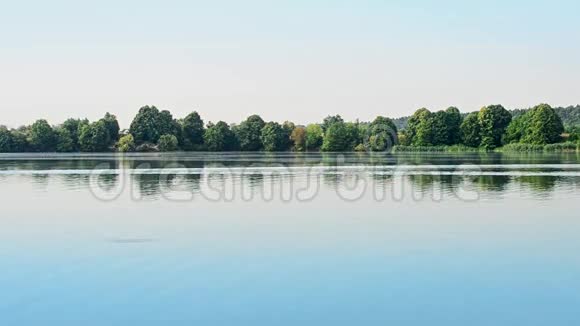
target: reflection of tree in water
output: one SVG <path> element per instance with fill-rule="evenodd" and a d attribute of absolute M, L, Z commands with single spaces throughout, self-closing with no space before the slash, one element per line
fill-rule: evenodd
<path fill-rule="evenodd" d="M 48 159 L 44 160 L 34 159 L 28 160 L 20 160 L 8 161 L 5 166 L 15 170 L 88 170 L 92 170 L 98 167 L 101 168 L 109 168 L 113 169 L 118 167 L 118 161 L 113 159 L 104 159 L 100 160 L 92 159 L 84 159 L 70 160 L 60 159 L 56 160 Z"/>
<path fill-rule="evenodd" d="M 418 175 L 409 175 L 408 179 L 413 187 L 413 189 L 419 190 L 421 193 L 425 193 L 431 190 L 435 191 L 439 191 L 443 193 L 454 193 L 461 183 L 463 179 L 459 176 L 451 175 L 425 174 Z"/>
<path fill-rule="evenodd" d="M 160 174 L 138 174 L 133 176 L 135 181 L 136 181 L 138 190 L 140 195 L 145 198 L 154 197 L 160 194 Z"/>
<path fill-rule="evenodd" d="M 439 175 L 439 180 L 442 190 L 448 192 L 455 192 L 458 187 L 459 187 L 463 180 L 462 176 L 452 175 Z"/>
<path fill-rule="evenodd" d="M 545 192 L 552 191 L 561 178 L 557 176 L 521 176 L 514 179 L 523 185 L 527 186 L 531 189 L 537 191 Z"/>
<path fill-rule="evenodd" d="M 563 185 L 567 185 L 577 191 L 580 191 L 580 177 L 576 176 L 572 177 L 561 178 L 560 183 Z"/>
<path fill-rule="evenodd" d="M 496 191 L 500 192 L 504 191 L 511 180 L 510 176 L 488 175 L 483 175 L 472 178 L 472 182 L 477 185 L 480 189 L 488 191 Z"/>
<path fill-rule="evenodd" d="M 323 173 L 322 176 L 323 184 L 324 184 L 331 187 L 336 187 L 340 185 L 340 184 L 343 180 L 344 176 L 340 174 L 334 173 Z"/>
<path fill-rule="evenodd" d="M 35 184 L 36 187 L 34 188 L 45 188 L 48 186 L 50 178 L 50 175 L 46 174 L 35 174 L 31 175 L 31 177 L 33 184 Z"/>
<path fill-rule="evenodd" d="M 438 176 L 429 174 L 422 174 L 420 175 L 410 175 L 409 174 L 408 179 L 414 187 L 418 187 L 420 191 L 426 191 L 424 190 L 432 189 L 435 182 Z"/>
<path fill-rule="evenodd" d="M 118 185 L 119 179 L 119 175 L 115 174 L 102 174 L 97 177 L 97 179 L 98 185 L 100 189 L 109 192 L 114 190 Z"/>
<path fill-rule="evenodd" d="M 169 192 L 177 191 L 182 192 L 188 192 L 192 193 L 196 191 L 199 191 L 200 187 L 201 175 L 198 173 L 189 173 L 185 174 L 169 174 L 159 175 L 159 181 L 161 186 L 161 190 Z"/>
<path fill-rule="evenodd" d="M 85 187 L 89 185 L 89 176 L 84 174 L 67 174 L 60 176 L 60 180 L 65 187 L 72 189 L 79 189 Z"/>
<path fill-rule="evenodd" d="M 243 183 L 248 185 L 253 188 L 255 188 L 263 185 L 264 179 L 264 175 L 261 173 L 244 173 L 246 174 L 242 174 L 242 181 Z"/>
<path fill-rule="evenodd" d="M 384 185 L 387 183 L 388 183 L 393 180 L 393 175 L 389 174 L 379 174 L 373 173 L 371 176 L 372 181 L 376 184 L 379 185 Z"/>
<path fill-rule="evenodd" d="M 193 174 L 187 174 L 182 176 L 183 179 L 185 179 L 187 187 L 196 192 L 200 190 L 201 174 L 197 173 Z"/>
<path fill-rule="evenodd" d="M 145 198 L 154 198 L 162 193 L 162 191 L 170 192 L 175 191 L 193 191 L 200 188 L 200 180 L 201 176 L 198 174 L 166 174 L 162 175 L 158 174 L 136 174 L 133 178 L 137 184 L 137 188 L 141 196 Z"/>

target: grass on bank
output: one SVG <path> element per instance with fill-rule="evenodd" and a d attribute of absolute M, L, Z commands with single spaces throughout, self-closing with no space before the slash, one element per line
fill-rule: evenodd
<path fill-rule="evenodd" d="M 397 145 L 393 147 L 393 153 L 400 152 L 478 152 L 485 151 L 484 149 L 480 148 L 469 147 L 464 145 L 454 145 L 446 146 L 448 145 L 436 146 L 413 146 Z"/>
<path fill-rule="evenodd" d="M 398 145 L 394 146 L 393 151 L 394 153 L 401 152 L 449 152 L 447 153 L 460 152 L 580 152 L 580 143 L 565 142 L 563 143 L 559 143 L 543 145 L 539 145 L 519 143 L 508 144 L 494 150 L 488 150 L 481 148 L 470 147 L 463 145 L 439 146 L 410 146 Z"/>

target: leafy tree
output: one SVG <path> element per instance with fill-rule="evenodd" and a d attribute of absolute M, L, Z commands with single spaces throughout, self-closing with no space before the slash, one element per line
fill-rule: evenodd
<path fill-rule="evenodd" d="M 234 131 L 238 138 L 240 143 L 240 147 L 242 151 L 260 151 L 263 147 L 261 140 L 261 133 L 262 129 L 265 125 L 265 123 L 261 117 L 257 115 L 252 115 L 249 117 L 239 125 L 234 128 Z"/>
<path fill-rule="evenodd" d="M 421 121 L 425 123 L 421 126 L 428 126 L 432 129 L 424 133 L 425 135 L 430 134 L 432 137 L 430 143 L 435 146 L 444 145 L 452 145 L 460 142 L 460 128 L 462 121 L 462 116 L 458 109 L 454 107 L 451 107 L 447 109 L 435 112 L 429 116 L 424 116 L 427 120 Z"/>
<path fill-rule="evenodd" d="M 521 141 L 527 128 L 528 128 L 529 122 L 531 115 L 525 113 L 518 116 L 511 121 L 503 137 L 502 143 L 504 144 L 517 143 Z"/>
<path fill-rule="evenodd" d="M 522 140 L 523 143 L 527 143 L 541 145 L 555 143 L 561 141 L 561 136 L 564 131 L 564 127 L 562 121 L 553 108 L 546 104 L 539 104 L 526 114 L 530 116 Z"/>
<path fill-rule="evenodd" d="M 158 131 L 160 135 L 173 135 L 179 138 L 181 133 L 181 126 L 177 120 L 173 118 L 172 114 L 167 110 L 163 110 L 159 112 L 157 127 Z"/>
<path fill-rule="evenodd" d="M 82 119 L 74 119 L 70 118 L 72 119 L 67 119 L 61 126 L 61 128 L 66 129 L 72 140 L 73 147 L 72 151 L 80 151 L 79 140 L 79 136 L 82 126 L 90 124 L 88 123 L 90 122 L 86 119 L 80 120 Z"/>
<path fill-rule="evenodd" d="M 228 151 L 237 150 L 239 147 L 239 143 L 234 133 L 230 128 L 228 124 L 222 121 L 220 121 L 214 125 L 213 123 L 209 123 L 207 128 L 204 134 L 204 142 L 208 151 Z"/>
<path fill-rule="evenodd" d="M 572 128 L 580 126 L 580 104 L 575 106 L 570 106 L 563 108 L 555 108 L 555 110 L 565 126 L 568 128 Z"/>
<path fill-rule="evenodd" d="M 10 131 L 12 136 L 12 146 L 13 144 L 12 152 L 27 152 L 32 151 L 32 149 L 28 139 L 29 129 L 28 127 L 21 127 L 17 129 Z"/>
<path fill-rule="evenodd" d="M 349 142 L 347 144 L 347 151 L 353 150 L 356 146 L 362 143 L 362 136 L 360 133 L 359 123 L 357 119 L 357 122 L 347 122 L 345 123 L 347 130 Z"/>
<path fill-rule="evenodd" d="M 328 130 L 331 125 L 335 123 L 344 123 L 344 122 L 343 118 L 339 115 L 336 115 L 332 116 L 327 116 L 326 119 L 325 117 L 321 126 L 324 133 Z"/>
<path fill-rule="evenodd" d="M 56 129 L 56 134 L 57 140 L 56 151 L 59 152 L 71 152 L 75 151 L 75 144 L 71 134 L 69 130 L 63 127 L 61 127 Z"/>
<path fill-rule="evenodd" d="M 575 126 L 577 127 L 572 127 L 567 129 L 566 131 L 568 134 L 568 138 L 567 140 L 571 142 L 579 142 L 580 144 L 580 126 Z"/>
<path fill-rule="evenodd" d="M 81 131 L 79 136 L 79 140 L 80 150 L 84 152 L 104 152 L 108 150 L 109 146 L 109 131 L 104 121 L 100 120 L 91 124 L 82 126 Z"/>
<path fill-rule="evenodd" d="M 4 126 L 0 126 L 0 152 L 5 153 L 9 153 L 14 151 L 14 147 L 12 133 Z"/>
<path fill-rule="evenodd" d="M 46 120 L 38 120 L 30 127 L 29 138 L 29 142 L 33 150 L 39 152 L 54 152 L 56 149 L 57 140 L 56 133 L 50 125 Z"/>
<path fill-rule="evenodd" d="M 478 112 L 469 113 L 460 126 L 461 138 L 463 144 L 470 147 L 479 147 L 481 143 L 480 127 L 479 123 Z"/>
<path fill-rule="evenodd" d="M 492 149 L 501 146 L 504 133 L 510 122 L 512 117 L 510 112 L 500 105 L 491 105 L 481 109 L 478 115 L 479 122 L 481 130 L 480 129 L 481 137 L 481 146 L 486 149 Z"/>
<path fill-rule="evenodd" d="M 158 109 L 154 106 L 150 107 L 149 106 L 145 106 L 140 109 L 138 113 L 133 120 L 130 126 L 129 132 L 133 135 L 135 140 L 138 144 L 146 142 L 156 143 L 160 136 L 158 128 L 158 124 L 157 120 L 159 117 L 159 113 Z"/>
<path fill-rule="evenodd" d="M 306 131 L 306 135 L 305 144 L 307 150 L 314 150 L 318 149 L 322 146 L 323 140 L 323 130 L 321 126 L 317 124 L 309 124 L 308 126 L 307 124 L 305 131 Z"/>
<path fill-rule="evenodd" d="M 450 133 L 447 124 L 447 113 L 444 111 L 437 111 L 431 115 L 432 123 L 432 140 L 431 142 L 433 146 L 448 145 L 450 142 L 449 138 Z"/>
<path fill-rule="evenodd" d="M 103 116 L 105 117 L 101 119 L 105 125 L 109 136 L 109 145 L 111 145 L 117 142 L 119 138 L 119 133 L 120 129 L 118 121 L 115 115 L 113 115 L 108 112 Z"/>
<path fill-rule="evenodd" d="M 160 136 L 165 134 L 179 136 L 181 132 L 181 128 L 178 122 L 174 120 L 170 112 L 166 110 L 160 111 L 154 106 L 146 106 L 141 108 L 131 123 L 129 131 L 134 137 L 136 144 L 149 143 L 157 143 Z"/>
<path fill-rule="evenodd" d="M 158 143 L 158 147 L 160 151 L 164 152 L 168 152 L 175 151 L 178 149 L 178 140 L 176 136 L 174 135 L 167 134 L 160 136 Z"/>
<path fill-rule="evenodd" d="M 289 150 L 292 148 L 293 144 L 291 137 L 293 131 L 296 127 L 294 123 L 289 121 L 285 121 L 282 125 L 282 126 L 285 136 L 284 142 L 282 151 L 283 150 Z"/>
<path fill-rule="evenodd" d="M 133 135 L 129 134 L 122 136 L 119 140 L 117 144 L 117 150 L 120 152 L 130 152 L 135 151 L 135 147 L 136 148 L 134 139 Z"/>
<path fill-rule="evenodd" d="M 369 126 L 363 129 L 365 133 L 365 137 L 364 141 L 367 146 L 365 146 L 368 150 L 375 151 L 384 151 L 389 149 L 397 143 L 397 128 L 392 120 L 386 117 L 378 116 Z"/>
<path fill-rule="evenodd" d="M 321 149 L 324 151 L 334 152 L 343 151 L 352 151 L 357 144 L 358 136 L 358 131 L 356 125 L 351 123 L 335 122 L 330 125 L 326 131 Z"/>
<path fill-rule="evenodd" d="M 276 122 L 269 122 L 262 128 L 261 135 L 261 141 L 265 150 L 268 151 L 282 151 L 287 149 L 288 141 L 288 136 L 287 132 L 281 125 Z"/>
<path fill-rule="evenodd" d="M 411 145 L 409 137 L 407 135 L 406 131 L 402 130 L 404 131 L 400 131 L 397 136 L 398 142 L 398 144 L 406 146 L 410 146 Z"/>
<path fill-rule="evenodd" d="M 293 145 L 292 144 L 292 149 L 296 151 L 304 151 L 306 148 L 306 130 L 304 127 L 298 126 L 300 127 L 295 127 L 292 132 L 290 137 L 292 141 Z"/>
<path fill-rule="evenodd" d="M 187 150 L 198 150 L 202 148 L 204 138 L 204 134 L 205 130 L 203 121 L 198 113 L 194 111 L 185 117 L 182 121 L 183 140 L 184 144 L 183 147 Z"/>
<path fill-rule="evenodd" d="M 418 146 L 429 146 L 433 145 L 434 139 L 434 122 L 433 115 L 430 111 L 425 108 L 421 108 L 414 113 L 408 121 L 408 125 L 406 131 L 406 136 L 411 145 Z"/>
<path fill-rule="evenodd" d="M 459 144 L 461 141 L 461 133 L 460 129 L 463 119 L 463 118 L 459 110 L 455 107 L 450 107 L 445 110 L 446 116 L 447 140 L 446 144 L 449 145 Z"/>

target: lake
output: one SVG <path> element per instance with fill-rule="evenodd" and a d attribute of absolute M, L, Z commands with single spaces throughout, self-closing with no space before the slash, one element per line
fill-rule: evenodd
<path fill-rule="evenodd" d="M 580 154 L 566 154 L 412 154 L 177 153 L 117 155 L 0 154 L 0 195 L 2 199 L 0 222 L 0 325 L 373 325 L 580 325 L 580 202 Z"/>

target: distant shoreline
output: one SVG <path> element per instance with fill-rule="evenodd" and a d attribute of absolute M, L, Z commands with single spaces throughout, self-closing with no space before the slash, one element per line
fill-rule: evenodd
<path fill-rule="evenodd" d="M 402 120 L 379 116 L 372 121 L 345 121 L 340 115 L 328 116 L 323 121 L 302 126 L 289 121 L 282 123 L 264 120 L 258 115 L 251 115 L 238 124 L 228 124 L 223 121 L 205 122 L 198 112 L 193 112 L 182 118 L 174 118 L 171 112 L 151 106 L 141 107 L 128 129 L 121 130 L 116 116 L 107 112 L 102 119 L 92 122 L 86 119 L 69 119 L 58 125 L 52 125 L 46 120 L 38 120 L 31 125 L 13 129 L 0 126 L 0 153 L 24 153 L 47 152 L 69 153 L 130 152 L 173 152 L 177 151 L 196 152 L 260 152 L 311 152 L 476 152 L 480 151 L 547 152 L 578 151 L 580 142 L 580 106 L 565 108 L 553 108 L 547 104 L 540 104 L 528 110 L 507 110 L 501 105 L 490 105 L 466 115 L 453 106 L 433 113 L 424 107 L 418 110 L 404 122 L 405 128 L 401 129 Z"/>

